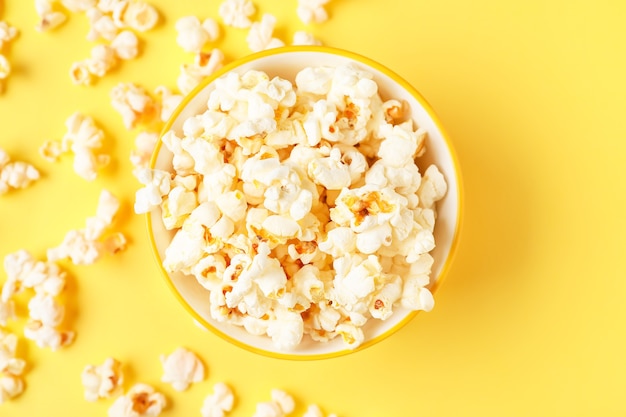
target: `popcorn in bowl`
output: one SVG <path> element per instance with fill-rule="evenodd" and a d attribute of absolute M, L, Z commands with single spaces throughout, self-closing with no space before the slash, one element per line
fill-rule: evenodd
<path fill-rule="evenodd" d="M 454 241 L 447 236 L 439 259 L 435 259 L 439 218 L 437 203 L 449 195 L 449 176 L 457 194 L 453 157 L 444 139 L 436 137 L 435 151 L 448 155 L 441 171 L 437 159 L 428 156 L 431 132 L 441 135 L 431 117 L 415 117 L 426 110 L 401 86 L 389 89 L 385 73 L 354 56 L 328 48 L 292 47 L 256 55 L 238 66 L 226 67 L 186 101 L 163 133 L 152 166 L 141 175 L 145 186 L 136 193 L 135 211 L 149 213 L 150 230 L 161 267 L 196 318 L 235 341 L 263 352 L 309 357 L 354 350 L 399 327 L 414 311 L 433 309 L 433 265 L 438 275 Z M 457 206 L 452 208 L 452 222 L 457 222 Z M 381 79 L 387 88 L 380 90 Z"/>

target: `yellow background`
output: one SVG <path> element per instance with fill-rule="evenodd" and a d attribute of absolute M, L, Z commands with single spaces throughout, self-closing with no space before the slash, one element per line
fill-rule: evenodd
<path fill-rule="evenodd" d="M 85 218 L 94 215 L 99 192 L 106 187 L 125 204 L 115 226 L 129 237 L 128 250 L 85 267 L 62 263 L 70 273 L 67 325 L 78 333 L 74 345 L 53 353 L 21 338 L 20 353 L 28 362 L 25 393 L 0 407 L 0 416 L 104 416 L 111 401 L 85 402 L 79 376 L 84 366 L 113 355 L 125 364 L 127 387 L 136 382 L 150 383 L 166 395 L 170 404 L 162 416 L 199 416 L 202 401 L 218 380 L 233 385 L 238 402 L 231 416 L 252 416 L 257 402 L 268 400 L 271 388 L 283 388 L 296 398 L 299 416 L 311 402 L 342 417 L 420 416 L 625 416 L 626 372 L 626 4 L 622 0 L 426 1 L 331 0 L 329 22 L 306 26 L 295 15 L 296 0 L 256 0 L 259 10 L 278 16 L 277 35 L 288 42 L 295 30 L 310 29 L 327 45 L 351 50 L 383 63 L 412 83 L 434 107 L 451 137 L 460 161 L 465 190 L 464 225 L 457 255 L 445 282 L 436 294 L 436 309 L 416 318 L 389 339 L 356 354 L 322 361 L 294 362 L 263 357 L 242 350 L 195 326 L 163 282 L 150 250 L 143 217 L 131 213 L 136 184 L 128 157 L 137 131 L 128 132 L 110 105 L 109 90 L 120 81 L 136 82 L 151 90 L 162 83 L 174 88 L 179 65 L 192 59 L 176 45 L 175 19 L 187 15 L 217 17 L 218 1 L 153 0 L 164 18 L 161 26 L 142 35 L 142 57 L 126 63 L 91 87 L 73 86 L 67 73 L 71 63 L 87 57 L 93 44 L 84 39 L 89 26 L 84 15 L 73 14 L 65 25 L 50 33 L 36 33 L 33 0 L 6 0 L 2 18 L 22 31 L 6 53 L 15 68 L 0 99 L 0 144 L 13 158 L 36 164 L 44 177 L 31 187 L 0 196 L 0 257 L 23 248 L 42 259 L 47 248 L 58 245 L 68 230 L 83 227 Z M 92 184 L 73 174 L 70 156 L 55 165 L 44 161 L 36 152 L 45 139 L 58 139 L 65 133 L 64 120 L 76 110 L 92 115 L 107 133 L 107 149 L 115 160 Z M 179 394 L 162 382 L 159 356 L 183 345 L 197 352 L 209 368 L 208 379 Z M 244 31 L 225 27 L 225 37 L 217 44 L 231 61 L 248 53 Z M 10 324 L 19 331 L 22 322 Z"/>

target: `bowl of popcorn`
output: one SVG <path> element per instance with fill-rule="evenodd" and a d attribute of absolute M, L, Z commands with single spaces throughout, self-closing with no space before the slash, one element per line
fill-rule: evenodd
<path fill-rule="evenodd" d="M 317 359 L 338 356 L 363 349 L 391 335 L 420 312 L 434 308 L 434 295 L 452 261 L 460 228 L 461 194 L 458 164 L 450 142 L 429 105 L 415 89 L 389 69 L 361 55 L 326 47 L 303 46 L 277 48 L 253 54 L 220 69 L 185 98 L 165 126 L 149 167 L 139 174 L 144 185 L 137 193 L 136 202 L 147 215 L 148 231 L 158 265 L 170 288 L 193 318 L 202 326 L 240 347 L 269 356 L 292 359 Z"/>

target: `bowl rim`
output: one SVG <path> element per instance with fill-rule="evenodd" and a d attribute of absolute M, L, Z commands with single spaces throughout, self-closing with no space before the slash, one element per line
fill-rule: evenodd
<path fill-rule="evenodd" d="M 204 79 L 181 100 L 159 133 L 159 138 L 151 156 L 149 164 L 150 169 L 154 169 L 162 144 L 160 138 L 173 127 L 172 126 L 183 110 L 196 95 L 208 85 L 223 75 L 247 63 L 265 57 L 296 52 L 310 52 L 335 55 L 367 65 L 377 70 L 390 78 L 404 89 L 420 103 L 439 131 L 453 163 L 456 186 L 457 211 L 452 239 L 446 259 L 430 288 L 433 297 L 449 272 L 458 248 L 463 220 L 464 194 L 459 161 L 449 136 L 435 111 L 419 91 L 401 76 L 384 65 L 372 59 L 358 53 L 335 47 L 312 45 L 293 45 L 279 47 L 252 53 L 228 63 Z M 354 349 L 347 348 L 325 353 L 303 354 L 270 351 L 247 344 L 219 330 L 197 313 L 182 296 L 175 286 L 169 273 L 164 269 L 154 235 L 152 224 L 152 211 L 144 213 L 151 250 L 161 274 L 166 284 L 178 301 L 197 323 L 222 339 L 246 351 L 277 359 L 308 361 L 340 357 L 363 350 L 387 338 L 398 331 L 411 321 L 420 311 L 411 311 L 401 320 L 388 330 L 367 340 Z"/>

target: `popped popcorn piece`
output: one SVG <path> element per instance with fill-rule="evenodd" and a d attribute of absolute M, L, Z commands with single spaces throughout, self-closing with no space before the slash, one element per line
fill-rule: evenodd
<path fill-rule="evenodd" d="M 21 189 L 30 186 L 32 183 L 40 178 L 39 171 L 32 165 L 22 161 L 12 161 L 6 151 L 0 148 L 0 195 L 6 193 L 12 189 Z"/>
<path fill-rule="evenodd" d="M 295 402 L 292 396 L 282 390 L 276 389 L 271 389 L 271 401 L 257 403 L 256 409 L 253 417 L 283 417 L 293 412 L 295 408 Z"/>
<path fill-rule="evenodd" d="M 95 76 L 102 77 L 117 65 L 118 62 L 115 49 L 108 45 L 100 44 L 93 47 L 91 51 L 91 57 L 85 60 L 88 71 Z"/>
<path fill-rule="evenodd" d="M 177 80 L 177 86 L 181 93 L 185 95 L 190 93 L 202 80 L 212 74 L 223 66 L 225 57 L 222 51 L 217 48 L 215 48 L 209 52 L 200 52 L 195 55 L 193 64 L 182 64 L 180 68 L 181 72 Z"/>
<path fill-rule="evenodd" d="M 69 331 L 60 331 L 54 327 L 45 325 L 41 322 L 36 320 L 29 320 L 24 327 L 24 335 L 26 338 L 34 341 L 39 348 L 50 348 L 53 352 L 61 348 L 70 345 L 73 341 L 76 333 Z"/>
<path fill-rule="evenodd" d="M 6 22 L 0 20 L 0 50 L 1 52 L 5 45 L 9 44 L 12 40 L 16 38 L 19 32 L 18 32 L 17 28 L 12 26 Z"/>
<path fill-rule="evenodd" d="M 4 82 L 4 80 L 8 78 L 11 73 L 11 65 L 9 61 L 6 57 L 6 56 L 1 53 L 0 54 L 0 83 L 5 83 Z M 3 85 L 0 88 L 4 88 Z"/>
<path fill-rule="evenodd" d="M 103 39 L 107 41 L 111 41 L 116 37 L 119 32 L 120 28 L 116 23 L 111 15 L 100 9 L 100 7 L 93 7 L 86 11 L 86 15 L 90 24 L 90 29 L 86 37 L 90 41 L 98 41 L 99 39 Z"/>
<path fill-rule="evenodd" d="M 137 171 L 137 179 L 145 186 L 136 192 L 134 208 L 135 213 L 139 214 L 146 213 L 157 207 L 162 203 L 163 199 L 170 191 L 171 187 L 171 175 L 169 172 L 147 168 L 142 168 Z"/>
<path fill-rule="evenodd" d="M 48 294 L 52 296 L 58 296 L 63 289 L 65 285 L 66 273 L 56 263 L 39 261 L 35 260 L 31 254 L 25 250 L 20 250 L 14 253 L 11 253 L 5 256 L 3 265 L 7 275 L 7 281 L 3 284 L 1 298 L 2 302 L 7 303 L 16 294 L 25 289 L 34 289 L 36 293 Z"/>
<path fill-rule="evenodd" d="M 73 167 L 75 172 L 80 176 L 88 181 L 92 181 L 96 179 L 98 171 L 109 164 L 110 160 L 110 156 L 106 154 L 97 152 L 103 145 L 104 137 L 104 133 L 96 124 L 93 117 L 76 112 L 67 118 L 65 123 L 67 130 L 59 144 L 58 141 L 46 141 L 39 149 L 40 154 L 45 158 L 51 161 L 56 161 L 61 154 L 70 152 L 74 155 Z"/>
<path fill-rule="evenodd" d="M 94 365 L 90 364 L 85 366 L 81 374 L 81 379 L 84 389 L 84 396 L 87 401 L 96 401 L 101 398 L 109 398 L 119 394 L 122 390 L 122 386 L 124 379 L 121 364 L 117 359 L 110 357 L 105 359 L 101 365 Z"/>
<path fill-rule="evenodd" d="M 205 378 L 205 367 L 198 357 L 194 353 L 183 347 L 179 347 L 168 355 L 161 355 L 160 359 L 164 370 L 164 373 L 161 380 L 166 383 L 170 383 L 176 391 L 184 391 L 188 388 L 190 384 L 200 382 Z"/>
<path fill-rule="evenodd" d="M 298 5 L 296 11 L 298 16 L 302 22 L 306 24 L 313 23 L 320 23 L 325 22 L 328 18 L 328 13 L 324 7 L 330 0 L 298 0 Z"/>
<path fill-rule="evenodd" d="M 66 14 L 53 8 L 53 0 L 35 0 L 35 9 L 39 17 L 39 21 L 35 27 L 36 30 L 43 32 L 54 29 L 64 23 L 67 18 Z"/>
<path fill-rule="evenodd" d="M 322 42 L 318 39 L 312 34 L 308 32 L 304 31 L 296 31 L 293 36 L 292 45 L 322 45 Z"/>
<path fill-rule="evenodd" d="M 94 80 L 94 76 L 90 70 L 88 60 L 83 60 L 72 63 L 70 67 L 70 78 L 73 83 L 77 85 L 85 85 L 87 86 L 92 84 Z"/>
<path fill-rule="evenodd" d="M 138 50 L 139 43 L 138 39 L 134 32 L 127 30 L 123 30 L 116 35 L 112 40 L 110 46 L 113 51 L 115 56 L 123 60 L 128 60 L 133 59 L 137 57 L 139 53 L 139 48 Z"/>
<path fill-rule="evenodd" d="M 213 387 L 213 393 L 205 397 L 201 410 L 202 417 L 223 417 L 232 410 L 234 403 L 234 395 L 231 388 L 226 384 L 222 382 L 218 382 Z"/>
<path fill-rule="evenodd" d="M 4 301 L 0 299 L 0 326 L 5 327 L 9 321 L 16 318 L 15 308 L 15 304 L 13 300 Z"/>
<path fill-rule="evenodd" d="M 303 417 L 325 417 L 325 414 L 322 411 L 319 406 L 315 404 L 312 404 L 308 406 L 306 411 L 303 415 Z M 328 414 L 326 417 L 337 417 L 336 414 Z"/>
<path fill-rule="evenodd" d="M 272 15 L 267 13 L 262 16 L 261 21 L 252 23 L 246 38 L 247 44 L 251 51 L 256 52 L 268 49 L 284 46 L 284 42 L 273 36 L 274 29 L 276 22 L 276 18 Z"/>
<path fill-rule="evenodd" d="M 166 397 L 149 385 L 142 383 L 137 383 L 130 388 L 127 393 L 116 398 L 108 410 L 108 417 L 134 417 L 149 416 L 154 417 L 159 416 L 166 405 Z"/>
<path fill-rule="evenodd" d="M 24 385 L 23 381 L 20 377 L 12 375 L 0 375 L 0 404 L 5 402 L 20 395 L 24 389 Z"/>
<path fill-rule="evenodd" d="M 167 122 L 171 116 L 174 111 L 178 106 L 184 98 L 184 94 L 177 94 L 173 93 L 170 89 L 164 86 L 159 86 L 155 89 L 155 93 L 160 101 L 160 118 L 162 122 Z"/>
<path fill-rule="evenodd" d="M 43 326 L 56 327 L 63 321 L 65 314 L 65 308 L 52 296 L 48 294 L 36 293 L 30 300 L 28 304 L 29 316 L 32 320 L 40 322 Z"/>
<path fill-rule="evenodd" d="M 175 29 L 177 33 L 176 41 L 185 51 L 190 52 L 197 53 L 201 52 L 206 43 L 215 41 L 219 35 L 219 27 L 216 21 L 211 18 L 207 18 L 202 21 L 196 16 L 187 16 L 178 19 L 175 24 Z"/>
<path fill-rule="evenodd" d="M 249 19 L 256 12 L 256 8 L 251 0 L 225 0 L 220 5 L 218 12 L 226 25 L 238 28 L 249 28 L 253 22 Z"/>
<path fill-rule="evenodd" d="M 49 261 L 54 261 L 69 258 L 75 265 L 84 264 L 91 264 L 95 262 L 106 253 L 114 254 L 126 248 L 126 240 L 123 234 L 118 232 L 109 236 L 105 236 L 105 232 L 112 224 L 115 216 L 119 210 L 120 204 L 116 197 L 107 190 L 103 190 L 100 195 L 95 216 L 86 219 L 86 227 L 83 229 L 69 231 L 64 238 L 63 242 L 59 246 L 48 249 L 47 256 Z"/>
<path fill-rule="evenodd" d="M 111 91 L 110 95 L 113 108 L 121 115 L 124 126 L 129 130 L 134 129 L 139 123 L 149 124 L 157 118 L 158 110 L 158 105 L 155 100 L 144 88 L 133 83 L 122 83 L 117 84 Z"/>
<path fill-rule="evenodd" d="M 151 30 L 158 24 L 160 17 L 158 12 L 155 7 L 148 3 L 139 1 L 133 1 L 128 3 L 123 12 L 121 20 L 126 26 L 131 28 L 140 32 L 145 32 Z"/>
<path fill-rule="evenodd" d="M 0 329 L 0 375 L 19 376 L 23 373 L 26 363 L 23 359 L 16 357 L 16 354 L 18 339 L 15 334 Z"/>
<path fill-rule="evenodd" d="M 159 138 L 159 134 L 155 132 L 142 131 L 135 137 L 135 147 L 131 152 L 129 159 L 134 168 L 133 173 L 134 177 L 139 177 L 141 170 L 149 167 L 151 157 Z"/>

